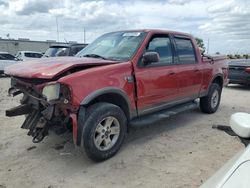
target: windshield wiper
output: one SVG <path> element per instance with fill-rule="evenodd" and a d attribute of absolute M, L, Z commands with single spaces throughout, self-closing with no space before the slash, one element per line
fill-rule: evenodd
<path fill-rule="evenodd" d="M 96 58 L 100 58 L 106 60 L 108 59 L 104 57 L 97 54 L 85 54 L 87 55 L 83 55 L 83 57 L 89 57 Z"/>

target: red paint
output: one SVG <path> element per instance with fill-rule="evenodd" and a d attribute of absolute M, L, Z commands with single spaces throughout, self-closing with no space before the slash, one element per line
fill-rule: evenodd
<path fill-rule="evenodd" d="M 198 97 L 207 92 L 210 84 L 215 76 L 219 74 L 223 75 L 224 81 L 224 85 L 227 81 L 228 69 L 224 58 L 215 58 L 214 61 L 207 59 L 203 60 L 194 38 L 190 35 L 176 32 L 156 30 L 142 30 L 148 32 L 146 37 L 137 52 L 131 60 L 127 62 L 121 62 L 117 63 L 110 61 L 102 60 L 95 58 L 79 58 L 75 57 L 67 58 L 66 57 L 58 58 L 43 59 L 38 62 L 30 62 L 7 68 L 6 73 L 13 76 L 32 78 L 41 78 L 52 79 L 73 67 L 86 67 L 86 69 L 61 77 L 57 82 L 65 84 L 70 88 L 72 99 L 71 104 L 77 108 L 83 100 L 97 90 L 109 87 L 115 87 L 125 92 L 129 100 L 132 110 L 139 110 L 162 103 L 166 103 L 191 97 Z M 183 35 L 191 39 L 195 48 L 197 63 L 184 65 L 184 64 L 156 67 L 139 67 L 138 63 L 143 54 L 150 37 L 155 34 Z M 77 119 L 76 114 L 71 114 L 73 125 L 73 134 L 75 140 L 77 132 Z M 132 75 L 135 79 L 135 83 L 129 83 L 125 78 Z"/>
<path fill-rule="evenodd" d="M 250 67 L 249 67 L 245 69 L 245 72 L 250 73 Z"/>
<path fill-rule="evenodd" d="M 115 63 L 114 62 L 105 60 L 89 58 L 65 57 L 53 57 L 49 58 L 43 58 L 36 60 L 32 60 L 22 63 L 21 63 L 16 66 L 10 66 L 5 69 L 5 74 L 21 77 L 30 78 L 36 78 L 51 79 L 57 76 L 66 71 L 75 67 L 85 67 L 102 65 Z"/>
<path fill-rule="evenodd" d="M 122 63 L 113 64 L 108 66 L 101 66 L 88 69 L 63 77 L 58 81 L 70 86 L 72 92 L 73 100 L 73 105 L 79 105 L 82 100 L 89 95 L 97 90 L 104 88 L 111 87 L 119 88 L 125 92 L 130 100 L 130 104 L 133 110 L 137 107 L 135 106 L 134 89 L 134 84 L 128 83 L 125 79 L 126 76 L 132 75 L 132 66 L 130 62 L 126 62 Z"/>

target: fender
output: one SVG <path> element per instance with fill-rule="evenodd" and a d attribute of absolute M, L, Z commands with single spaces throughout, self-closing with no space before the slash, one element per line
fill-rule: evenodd
<path fill-rule="evenodd" d="M 134 117 L 136 115 L 135 112 L 132 112 L 131 107 L 130 99 L 129 98 L 126 93 L 126 92 L 121 89 L 114 87 L 107 87 L 105 88 L 104 88 L 97 90 L 94 92 L 90 94 L 81 101 L 80 105 L 86 106 L 92 101 L 98 97 L 105 94 L 117 94 L 119 95 L 125 100 L 128 107 L 129 116 L 128 118 L 130 119 Z"/>
<path fill-rule="evenodd" d="M 224 83 L 223 74 L 222 73 L 218 73 L 212 78 L 214 79 L 211 79 L 210 83 L 209 83 L 207 91 L 204 93 L 203 93 L 202 97 L 204 96 L 208 96 L 207 95 L 211 86 L 215 79 L 215 78 L 220 77 L 222 80 L 222 88 Z"/>
<path fill-rule="evenodd" d="M 77 124 L 77 129 L 76 144 L 77 146 L 81 146 L 81 142 L 82 132 L 86 115 L 87 106 L 94 100 L 98 97 L 103 95 L 106 94 L 117 94 L 123 98 L 125 100 L 128 107 L 128 111 L 129 115 L 128 119 L 132 119 L 133 117 L 137 116 L 137 114 L 136 110 L 134 111 L 131 110 L 131 106 L 129 98 L 125 92 L 125 91 L 122 90 L 118 88 L 112 87 L 108 87 L 104 88 L 97 90 L 90 94 L 82 100 L 80 104 L 80 108 L 78 113 Z"/>
<path fill-rule="evenodd" d="M 84 106 L 89 104 L 91 101 L 99 96 L 103 95 L 104 94 L 118 94 L 124 98 L 127 103 L 129 107 L 129 111 L 131 109 L 130 102 L 130 101 L 126 93 L 122 90 L 115 87 L 107 87 L 105 88 L 104 88 L 97 90 L 94 92 L 90 94 L 81 101 L 80 105 L 84 105 Z"/>

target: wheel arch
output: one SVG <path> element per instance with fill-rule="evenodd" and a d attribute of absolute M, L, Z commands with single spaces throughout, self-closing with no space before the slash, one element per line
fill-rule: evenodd
<path fill-rule="evenodd" d="M 137 114 L 136 110 L 134 111 L 131 110 L 131 106 L 130 101 L 126 93 L 122 90 L 117 88 L 111 87 L 101 89 L 97 90 L 86 97 L 82 100 L 80 104 L 80 108 L 78 113 L 77 124 L 77 128 L 76 145 L 81 146 L 82 142 L 82 134 L 86 112 L 87 108 L 91 105 L 98 102 L 106 102 L 114 104 L 120 107 L 124 112 L 128 120 L 128 121 L 134 117 L 138 115 Z"/>
<path fill-rule="evenodd" d="M 222 74 L 219 74 L 215 75 L 211 83 L 210 82 L 210 87 L 212 83 L 217 83 L 222 89 L 223 87 L 223 75 Z"/>
<path fill-rule="evenodd" d="M 111 103 L 118 106 L 123 110 L 125 114 L 129 121 L 133 116 L 134 118 L 135 114 L 131 109 L 131 106 L 129 98 L 126 93 L 122 90 L 117 88 L 112 87 L 108 87 L 106 88 L 105 88 L 97 90 L 86 97 L 81 101 L 81 106 L 83 106 L 87 107 L 97 102 L 106 102 Z"/>
<path fill-rule="evenodd" d="M 200 97 L 204 97 L 208 95 L 209 89 L 210 89 L 212 84 L 215 83 L 217 83 L 221 88 L 222 90 L 224 81 L 223 79 L 223 75 L 219 73 L 220 74 L 216 74 L 213 78 L 214 79 L 210 79 L 212 80 L 210 81 L 206 91 L 200 95 Z"/>

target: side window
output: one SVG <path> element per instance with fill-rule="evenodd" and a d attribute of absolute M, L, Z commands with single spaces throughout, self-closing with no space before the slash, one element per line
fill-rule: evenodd
<path fill-rule="evenodd" d="M 159 36 L 161 37 L 156 37 L 152 38 L 148 45 L 147 50 L 148 51 L 156 52 L 158 53 L 160 57 L 160 62 L 158 63 L 164 65 L 167 64 L 172 64 L 173 60 L 172 50 L 171 47 L 171 43 L 169 37 L 163 37 Z"/>
<path fill-rule="evenodd" d="M 178 57 L 180 63 L 185 64 L 191 64 L 196 62 L 195 51 L 191 40 L 186 38 L 179 38 L 175 37 L 176 48 Z"/>

